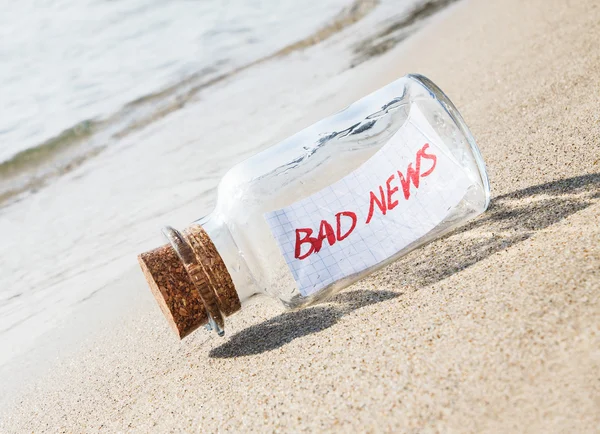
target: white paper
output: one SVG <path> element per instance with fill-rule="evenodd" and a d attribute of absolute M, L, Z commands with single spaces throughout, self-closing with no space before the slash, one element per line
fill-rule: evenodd
<path fill-rule="evenodd" d="M 307 296 L 342 278 L 358 273 L 390 257 L 437 226 L 462 199 L 471 183 L 460 166 L 450 154 L 417 106 L 413 104 L 408 119 L 400 130 L 372 157 L 355 170 L 337 182 L 312 195 L 281 209 L 266 213 L 266 219 L 301 293 Z M 416 174 L 417 160 L 421 162 L 419 174 L 407 182 L 409 196 L 407 200 L 398 171 L 407 179 L 409 163 Z M 385 215 L 371 196 L 372 191 L 380 203 L 383 191 Z M 339 230 L 336 214 L 346 212 L 339 215 Z M 306 237 L 310 230 L 312 241 Z M 322 242 L 317 253 L 320 237 Z M 355 221 L 354 229 L 349 232 Z"/>

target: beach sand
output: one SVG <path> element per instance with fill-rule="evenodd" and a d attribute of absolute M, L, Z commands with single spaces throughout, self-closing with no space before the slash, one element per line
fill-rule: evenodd
<path fill-rule="evenodd" d="M 294 313 L 284 313 L 273 301 L 257 304 L 228 319 L 226 339 L 200 330 L 180 343 L 172 334 L 137 269 L 111 289 L 111 298 L 132 287 L 139 292 L 136 308 L 92 338 L 25 389 L 0 426 L 1 432 L 148 432 L 287 431 L 330 432 L 597 432 L 600 422 L 600 90 L 600 7 L 595 0 L 497 0 L 464 0 L 437 15 L 424 29 L 383 55 L 357 66 L 336 82 L 348 90 L 336 100 L 281 129 L 289 133 L 306 125 L 335 105 L 339 107 L 409 72 L 423 73 L 439 85 L 457 105 L 477 140 L 489 170 L 493 199 L 490 210 L 467 227 L 417 251 L 345 291 L 328 303 Z"/>

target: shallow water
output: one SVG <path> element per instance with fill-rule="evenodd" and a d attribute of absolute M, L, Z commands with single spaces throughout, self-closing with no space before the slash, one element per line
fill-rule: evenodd
<path fill-rule="evenodd" d="M 315 2 L 310 7 L 293 0 L 212 0 L 190 1 L 125 0 L 116 2 L 103 0 L 27 0 L 5 4 L 0 18 L 0 92 L 3 101 L 0 107 L 0 162 L 8 159 L 20 151 L 37 145 L 81 121 L 110 115 L 126 104 L 200 72 L 207 76 L 218 74 L 262 57 L 315 31 L 351 2 L 347 0 L 330 0 Z"/>

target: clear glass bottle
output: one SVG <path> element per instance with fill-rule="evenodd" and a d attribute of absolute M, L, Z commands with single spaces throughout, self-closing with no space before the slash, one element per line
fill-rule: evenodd
<path fill-rule="evenodd" d="M 348 107 L 230 169 L 219 184 L 217 204 L 212 213 L 194 223 L 191 230 L 181 233 L 170 227 L 163 230 L 170 243 L 163 250 L 173 249 L 190 279 L 185 276 L 180 265 L 161 256 L 155 251 L 140 255 L 140 262 L 163 310 L 182 337 L 206 321 L 222 335 L 224 325 L 223 318 L 236 310 L 255 295 L 264 294 L 279 299 L 285 307 L 294 309 L 316 303 L 485 211 L 490 201 L 490 190 L 484 163 L 473 137 L 455 107 L 441 90 L 427 78 L 419 75 L 408 75 L 361 99 Z M 194 231 L 200 231 L 205 247 L 198 239 L 191 243 Z M 239 301 L 227 304 L 234 292 Z M 193 304 L 197 314 L 189 314 Z M 181 281 L 173 287 L 173 279 Z"/>

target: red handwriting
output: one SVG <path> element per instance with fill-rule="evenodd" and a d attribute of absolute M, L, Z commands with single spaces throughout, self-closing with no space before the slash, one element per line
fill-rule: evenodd
<path fill-rule="evenodd" d="M 295 258 L 300 259 L 305 259 L 313 253 L 317 253 L 321 250 L 323 242 L 326 240 L 332 246 L 338 241 L 342 241 L 350 235 L 355 228 L 357 223 L 357 217 L 355 213 L 350 211 L 344 211 L 336 214 L 336 231 L 334 232 L 333 227 L 325 220 L 321 220 L 318 237 L 312 237 L 313 230 L 309 228 L 296 229 Z M 346 217 L 346 220 L 350 219 L 349 226 L 347 221 L 342 223 L 342 217 Z M 303 245 L 307 245 L 308 249 L 302 253 Z"/>
<path fill-rule="evenodd" d="M 405 200 L 410 199 L 411 189 L 411 184 L 418 189 L 421 177 L 425 177 L 431 174 L 435 168 L 437 163 L 437 157 L 431 153 L 426 153 L 430 144 L 425 144 L 417 153 L 416 158 L 415 169 L 410 162 L 406 171 L 406 176 L 400 171 L 390 176 L 385 183 L 385 189 L 382 185 L 378 187 L 378 195 L 372 191 L 370 193 L 370 202 L 368 215 L 365 223 L 369 224 L 374 214 L 377 207 L 383 215 L 397 206 L 399 202 L 393 199 L 393 195 L 400 189 L 397 185 L 392 188 L 392 184 L 397 175 L 400 182 Z M 425 173 L 420 173 L 421 169 L 421 161 L 425 159 L 431 160 L 431 166 Z"/>
<path fill-rule="evenodd" d="M 369 209 L 365 225 L 370 223 L 377 209 L 384 215 L 399 205 L 399 200 L 393 196 L 401 189 L 405 200 L 409 200 L 411 193 L 411 185 L 415 190 L 419 188 L 421 178 L 428 176 L 434 171 L 437 163 L 437 157 L 432 153 L 428 153 L 429 144 L 425 144 L 417 153 L 414 169 L 412 161 L 408 166 L 404 174 L 400 170 L 389 176 L 384 184 L 379 186 L 376 191 L 370 191 L 369 198 Z M 296 237 L 295 244 L 295 258 L 302 260 L 321 250 L 325 240 L 331 246 L 347 238 L 354 230 L 357 224 L 357 215 L 351 211 L 343 211 L 335 214 L 335 227 L 326 220 L 320 222 L 318 236 L 313 236 L 313 228 L 300 228 L 295 230 Z M 421 173 L 423 160 L 430 160 L 431 165 L 426 172 Z"/>

